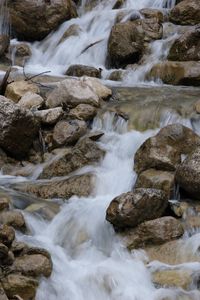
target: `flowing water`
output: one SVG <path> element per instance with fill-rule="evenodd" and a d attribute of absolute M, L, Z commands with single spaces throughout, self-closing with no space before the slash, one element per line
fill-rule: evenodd
<path fill-rule="evenodd" d="M 73 197 L 61 206 L 60 212 L 54 217 L 52 221 L 48 221 L 40 216 L 24 212 L 25 218 L 30 230 L 30 235 L 17 234 L 20 240 L 45 248 L 51 253 L 54 268 L 50 279 L 41 279 L 36 300 L 95 300 L 200 300 L 200 295 L 195 284 L 188 293 L 178 289 L 157 288 L 152 284 L 151 271 L 158 269 L 189 269 L 195 272 L 199 272 L 199 261 L 187 262 L 187 254 L 199 256 L 200 239 L 198 229 L 186 233 L 182 240 L 182 247 L 183 261 L 176 266 L 155 262 L 148 263 L 148 257 L 144 251 L 136 251 L 128 252 L 125 247 L 115 233 L 112 226 L 105 219 L 106 209 L 114 197 L 133 188 L 136 178 L 133 168 L 134 154 L 140 145 L 150 136 L 154 135 L 158 129 L 141 132 L 133 130 L 128 130 L 128 124 L 121 116 L 116 120 L 114 113 L 106 113 L 100 118 L 96 118 L 93 123 L 93 131 L 102 130 L 105 134 L 98 143 L 106 152 L 104 159 L 95 167 L 89 166 L 80 172 L 91 171 L 96 177 L 95 185 L 91 196 L 87 198 Z M 86 8 L 88 1 L 84 0 L 79 7 L 79 18 L 68 21 L 61 25 L 59 29 L 47 37 L 44 41 L 31 44 L 32 56 L 26 67 L 33 72 L 52 70 L 52 74 L 64 74 L 68 66 L 72 64 L 84 64 L 102 68 L 104 79 L 111 72 L 106 69 L 106 61 L 107 43 L 110 31 L 118 13 L 124 13 L 125 18 L 141 9 L 148 7 L 168 9 L 174 6 L 176 0 L 127 0 L 121 10 L 111 10 L 116 0 L 102 1 L 97 1 L 97 5 L 91 10 L 87 12 Z M 170 44 L 177 35 L 176 29 L 173 35 L 167 35 L 163 40 L 152 42 L 151 47 L 151 54 L 143 66 L 129 72 L 125 77 L 121 85 L 141 84 L 145 79 L 145 74 L 155 62 L 165 58 Z M 0 175 L 0 185 L 8 191 L 15 200 L 22 195 L 12 191 L 12 184 L 29 180 L 28 178 Z M 72 36 L 64 41 L 60 42 L 63 35 L 71 25 L 78 25 L 78 36 Z M 177 121 L 177 117 L 170 113 L 161 120 L 160 127 Z M 0 10 L 0 29 L 5 31 L 6 26 L 7 14 Z M 194 127 L 190 120 L 178 118 L 179 121 L 194 129 Z M 87 51 L 82 53 L 85 48 L 91 43 L 97 43 Z M 197 123 L 195 130 L 200 131 Z"/>

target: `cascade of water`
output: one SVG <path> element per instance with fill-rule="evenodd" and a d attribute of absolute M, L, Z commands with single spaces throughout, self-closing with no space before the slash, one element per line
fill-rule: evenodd
<path fill-rule="evenodd" d="M 5 35 L 9 34 L 9 14 L 7 6 L 7 0 L 1 0 L 0 3 L 0 34 Z"/>

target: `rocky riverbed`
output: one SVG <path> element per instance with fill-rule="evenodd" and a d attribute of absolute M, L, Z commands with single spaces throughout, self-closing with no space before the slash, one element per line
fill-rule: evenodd
<path fill-rule="evenodd" d="M 58 298 L 62 300 L 131 300 L 199 300 L 200 258 L 199 253 L 200 201 L 200 93 L 199 42 L 200 0 L 164 1 L 75 1 L 67 0 L 63 1 L 3 0 L 0 6 L 0 224 L 0 300 L 54 300 Z"/>

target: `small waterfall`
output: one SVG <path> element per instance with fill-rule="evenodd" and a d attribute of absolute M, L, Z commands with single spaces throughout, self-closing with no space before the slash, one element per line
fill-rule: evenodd
<path fill-rule="evenodd" d="M 1 0 L 0 3 L 0 34 L 3 35 L 8 35 L 9 33 L 9 13 L 7 5 L 7 0 Z"/>

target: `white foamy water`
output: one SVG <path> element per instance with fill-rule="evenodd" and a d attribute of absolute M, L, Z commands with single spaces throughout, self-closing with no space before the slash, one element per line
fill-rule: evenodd
<path fill-rule="evenodd" d="M 53 273 L 49 279 L 42 279 L 36 296 L 36 300 L 53 300 L 57 299 L 64 300 L 161 300 L 168 296 L 172 300 L 181 300 L 186 299 L 187 293 L 177 289 L 156 289 L 151 280 L 151 269 L 167 267 L 164 264 L 152 263 L 148 268 L 144 265 L 147 260 L 144 252 L 140 251 L 129 253 L 116 235 L 112 227 L 105 219 L 106 210 L 109 204 L 114 197 L 133 188 L 136 176 L 133 170 L 133 160 L 134 154 L 143 141 L 157 132 L 153 130 L 142 133 L 135 131 L 127 132 L 127 123 L 121 118 L 115 119 L 114 114 L 106 113 L 101 120 L 96 118 L 93 126 L 94 130 L 103 130 L 105 134 L 99 143 L 100 147 L 106 150 L 106 154 L 99 166 L 91 168 L 96 177 L 96 182 L 92 195 L 87 198 L 73 197 L 63 205 L 60 212 L 49 222 L 31 214 L 25 213 L 26 221 L 30 229 L 31 236 L 19 234 L 18 238 L 33 245 L 46 248 L 51 254 L 53 262 Z M 198 252 L 199 240 L 199 234 L 194 234 L 191 238 L 186 240 L 186 246 L 194 252 Z M 199 263 L 179 265 L 179 268 L 189 268 L 198 271 Z M 200 294 L 196 289 L 188 293 L 192 300 L 199 300 Z M 163 125 L 172 119 L 163 120 Z"/>
<path fill-rule="evenodd" d="M 107 78 L 111 71 L 106 69 L 107 49 L 107 44 L 111 29 L 115 22 L 117 15 L 122 14 L 129 16 L 134 13 L 143 8 L 172 8 L 175 4 L 175 0 L 127 0 L 121 9 L 111 10 L 117 0 L 101 1 L 97 1 L 97 4 L 91 11 L 87 12 L 86 8 L 90 1 L 83 0 L 79 8 L 79 18 L 72 19 L 62 24 L 58 30 L 50 35 L 42 42 L 36 42 L 31 45 L 32 52 L 32 56 L 26 65 L 26 70 L 35 73 L 49 70 L 54 74 L 64 74 L 70 65 L 75 64 L 82 64 L 104 69 L 102 73 L 103 78 Z M 163 40 L 153 43 L 151 49 L 152 53 L 147 61 L 145 61 L 145 65 L 136 70 L 131 71 L 129 75 L 124 78 L 122 85 L 133 85 L 136 83 L 144 81 L 145 75 L 152 65 L 152 62 L 156 63 L 164 54 L 166 45 L 169 45 L 168 40 Z M 61 42 L 60 42 L 64 33 L 72 27 L 70 26 L 76 26 L 76 35 L 73 35 Z M 85 49 L 90 45 L 94 45 L 86 50 Z"/>

